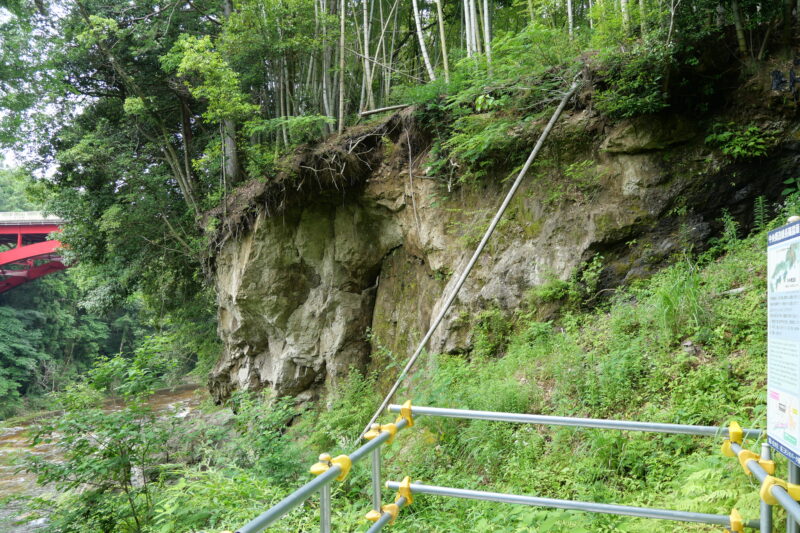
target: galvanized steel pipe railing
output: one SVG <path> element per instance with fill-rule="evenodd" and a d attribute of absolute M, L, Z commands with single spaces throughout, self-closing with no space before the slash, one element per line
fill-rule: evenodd
<path fill-rule="evenodd" d="M 333 464 L 329 469 L 304 485 L 238 530 L 236 533 L 259 533 L 282 517 L 290 511 L 304 502 L 315 493 L 328 486 L 343 472 L 339 464 Z M 381 431 L 379 435 L 360 447 L 348 456 L 354 465 L 384 443 L 393 435 L 388 431 Z M 408 425 L 407 419 L 401 419 L 396 422 L 397 432 Z M 325 517 L 323 512 L 322 527 L 325 528 Z M 323 501 L 323 507 L 328 503 Z"/>
<path fill-rule="evenodd" d="M 375 533 L 381 531 L 385 526 L 391 522 L 394 517 L 389 513 L 383 512 L 378 520 L 368 529 L 366 533 Z M 396 501 L 397 506 L 401 509 L 405 506 L 407 502 L 406 498 L 401 496 Z"/>
<path fill-rule="evenodd" d="M 454 497 L 477 500 L 579 511 L 675 521 L 711 524 L 727 527 L 731 527 L 731 521 L 730 516 L 661 509 L 635 507 L 631 506 L 555 499 L 469 490 L 411 483 L 410 488 L 412 493 Z M 390 481 L 385 485 L 390 489 L 396 489 L 400 487 L 400 482 Z M 759 521 L 748 521 L 745 526 L 754 529 L 759 529 Z"/>
<path fill-rule="evenodd" d="M 715 426 L 704 426 L 612 420 L 553 416 L 456 409 L 444 408 L 412 406 L 412 414 L 416 416 L 425 415 L 452 418 L 481 420 L 544 425 L 610 429 L 632 431 L 709 436 L 728 436 L 728 428 Z M 759 438 L 762 434 L 762 430 L 754 429 L 744 429 L 743 433 L 748 437 Z M 400 412 L 401 405 L 392 404 L 387 408 L 391 412 Z"/>
<path fill-rule="evenodd" d="M 760 503 L 760 530 L 771 533 L 773 530 L 773 511 L 772 506 L 762 500 Z M 764 442 L 761 446 L 761 452 L 760 459 L 767 461 L 771 461 L 771 449 L 768 443 Z"/>
<path fill-rule="evenodd" d="M 787 522 L 791 523 L 791 521 L 800 522 L 800 503 L 794 500 L 784 488 L 778 485 L 773 485 L 770 489 L 770 493 L 786 511 L 788 516 Z M 752 474 L 763 484 L 765 479 L 771 475 L 754 459 L 744 462 Z M 730 443 L 731 448 L 737 457 L 743 450 L 742 446 L 737 443 Z"/>
<path fill-rule="evenodd" d="M 789 467 L 789 471 L 788 482 L 796 484 L 800 484 L 800 467 L 790 462 Z M 787 518 L 787 525 L 786 529 L 787 533 L 800 533 L 800 528 L 799 521 L 794 520 L 790 518 Z"/>

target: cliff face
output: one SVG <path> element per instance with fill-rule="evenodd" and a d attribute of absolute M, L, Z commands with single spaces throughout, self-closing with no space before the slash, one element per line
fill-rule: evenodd
<path fill-rule="evenodd" d="M 311 399 L 355 368 L 381 368 L 387 361 L 373 356 L 381 346 L 403 361 L 415 347 L 474 248 L 507 189 L 501 178 L 448 190 L 447 183 L 426 174 L 427 143 L 409 111 L 372 128 L 360 128 L 296 158 L 296 177 L 276 186 L 258 184 L 234 196 L 215 262 L 219 312 L 219 333 L 226 349 L 209 380 L 214 397 L 221 401 L 237 388 L 258 389 L 268 386 L 278 394 Z M 723 207 L 745 222 L 757 195 L 776 197 L 783 179 L 794 171 L 797 160 L 793 141 L 775 148 L 765 171 L 765 159 L 738 164 L 713 154 L 690 119 L 672 117 L 639 119 L 608 127 L 584 112 L 564 117 L 542 157 L 551 161 L 558 152 L 567 163 L 548 163 L 532 168 L 486 251 L 430 345 L 431 351 L 468 351 L 474 317 L 484 309 L 515 310 L 523 300 L 527 290 L 554 277 L 564 279 L 595 256 L 602 256 L 601 288 L 647 274 L 686 245 L 701 245 L 708 238 Z"/>

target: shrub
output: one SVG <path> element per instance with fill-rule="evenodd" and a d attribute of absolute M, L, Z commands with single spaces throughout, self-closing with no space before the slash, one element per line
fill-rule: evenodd
<path fill-rule="evenodd" d="M 715 123 L 712 127 L 712 132 L 706 137 L 705 142 L 718 147 L 723 153 L 736 159 L 760 157 L 766 155 L 769 147 L 774 141 L 775 136 L 772 131 L 764 129 L 752 124 L 747 126 L 738 126 L 732 122 L 727 123 Z"/>
<path fill-rule="evenodd" d="M 600 71 L 608 88 L 597 91 L 594 96 L 597 109 L 612 117 L 623 118 L 657 112 L 669 106 L 664 79 L 674 60 L 671 51 L 662 45 L 652 42 L 646 42 L 636 46 L 629 52 L 612 53 L 603 58 Z"/>

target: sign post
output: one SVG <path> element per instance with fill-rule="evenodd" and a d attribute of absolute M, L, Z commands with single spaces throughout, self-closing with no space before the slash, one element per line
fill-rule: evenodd
<path fill-rule="evenodd" d="M 769 445 L 789 459 L 789 480 L 800 478 L 800 217 L 792 217 L 787 225 L 769 232 L 767 250 L 768 278 L 768 372 L 767 395 L 767 431 Z M 787 533 L 798 533 L 797 524 L 790 518 L 787 523 Z"/>

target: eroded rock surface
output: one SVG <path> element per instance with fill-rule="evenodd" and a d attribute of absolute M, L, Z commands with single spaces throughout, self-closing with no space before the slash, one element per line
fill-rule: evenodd
<path fill-rule="evenodd" d="M 220 334 L 226 350 L 209 380 L 214 398 L 225 399 L 235 388 L 258 389 L 268 386 L 278 394 L 310 399 L 348 373 L 350 368 L 370 367 L 372 354 L 388 349 L 401 361 L 412 351 L 451 288 L 508 188 L 500 179 L 487 181 L 488 185 L 463 187 L 448 192 L 445 181 L 426 175 L 426 143 L 419 141 L 409 114 L 378 131 L 364 155 L 343 164 L 348 185 L 340 188 L 321 184 L 316 193 L 283 201 L 280 209 L 267 209 L 262 194 L 252 200 L 249 219 L 223 240 L 216 262 Z M 582 172 L 547 167 L 531 172 L 509 208 L 506 217 L 431 343 L 430 350 L 452 352 L 468 351 L 473 318 L 484 309 L 516 310 L 530 288 L 553 278 L 565 279 L 596 255 L 602 256 L 604 288 L 647 274 L 675 252 L 707 239 L 723 205 L 740 218 L 748 216 L 755 196 L 773 191 L 784 178 L 780 172 L 765 176 L 757 164 L 736 167 L 736 181 L 683 121 L 651 119 L 649 128 L 639 121 L 604 130 L 587 117 L 573 114 L 553 137 L 555 146 L 572 131 L 598 130 L 593 142 L 569 145 L 569 160 L 586 163 L 566 168 Z M 793 168 L 798 159 L 792 149 L 779 152 L 776 168 Z M 371 363 L 378 370 L 387 362 L 385 355 Z M 355 143 L 353 134 L 339 143 Z M 358 143 L 370 136 L 361 131 Z"/>

